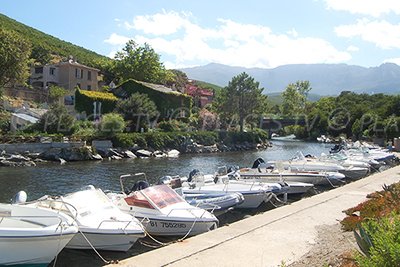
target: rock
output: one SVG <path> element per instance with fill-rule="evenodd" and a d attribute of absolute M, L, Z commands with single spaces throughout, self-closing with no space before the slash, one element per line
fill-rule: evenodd
<path fill-rule="evenodd" d="M 109 159 L 116 160 L 120 160 L 123 158 L 115 155 L 111 155 L 113 156 L 109 157 Z"/>
<path fill-rule="evenodd" d="M 9 161 L 16 162 L 27 162 L 32 160 L 28 158 L 21 155 L 12 155 L 6 159 Z"/>
<path fill-rule="evenodd" d="M 0 166 L 7 167 L 27 167 L 36 166 L 36 164 L 32 161 L 26 161 L 16 162 L 5 160 L 1 160 L 0 162 Z"/>
<path fill-rule="evenodd" d="M 50 149 L 43 152 L 39 155 L 39 159 L 40 158 L 45 160 L 58 161 L 58 158 L 60 158 L 61 150 L 60 148 L 50 148 Z"/>
<path fill-rule="evenodd" d="M 92 157 L 92 159 L 97 160 L 103 160 L 103 157 L 99 154 L 93 154 Z"/>
<path fill-rule="evenodd" d="M 162 158 L 167 157 L 167 154 L 161 151 L 158 150 L 153 152 L 153 156 L 157 158 Z"/>
<path fill-rule="evenodd" d="M 140 157 L 151 157 L 152 154 L 153 153 L 147 150 L 141 149 L 137 151 L 136 150 L 136 155 Z"/>
<path fill-rule="evenodd" d="M 168 150 L 167 155 L 169 157 L 178 157 L 180 153 L 178 150 L 174 149 L 169 151 Z"/>
<path fill-rule="evenodd" d="M 60 161 L 60 165 L 63 165 L 67 163 L 67 161 L 62 158 L 57 159 Z"/>
<path fill-rule="evenodd" d="M 204 146 L 202 150 L 203 153 L 212 153 L 219 152 L 219 151 L 216 144 L 209 146 Z"/>
<path fill-rule="evenodd" d="M 133 152 L 129 150 L 126 150 L 122 152 L 123 155 L 128 158 L 137 158 L 137 157 Z"/>
<path fill-rule="evenodd" d="M 109 151 L 109 156 L 112 156 L 110 157 L 114 156 L 118 157 L 123 158 L 124 156 L 116 150 L 111 148 L 107 151 Z"/>

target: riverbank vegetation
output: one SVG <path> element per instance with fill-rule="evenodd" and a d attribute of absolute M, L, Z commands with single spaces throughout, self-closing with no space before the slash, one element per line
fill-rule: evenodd
<path fill-rule="evenodd" d="M 389 186 L 384 186 L 382 191 L 373 193 L 367 196 L 367 200 L 354 207 L 344 211 L 347 216 L 341 221 L 342 227 L 345 231 L 354 231 L 357 242 L 363 254 L 356 253 L 355 260 L 358 266 L 364 267 L 375 266 L 400 266 L 400 183 L 396 183 Z"/>

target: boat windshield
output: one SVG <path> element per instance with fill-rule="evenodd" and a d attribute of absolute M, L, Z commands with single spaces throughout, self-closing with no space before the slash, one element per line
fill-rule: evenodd
<path fill-rule="evenodd" d="M 184 200 L 172 189 L 169 186 L 165 185 L 154 185 L 156 186 L 152 186 L 140 191 L 140 192 L 152 201 L 157 207 L 161 209 L 170 205 L 182 202 L 184 202 Z"/>

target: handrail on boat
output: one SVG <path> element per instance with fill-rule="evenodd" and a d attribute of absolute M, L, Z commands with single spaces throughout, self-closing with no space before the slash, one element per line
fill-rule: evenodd
<path fill-rule="evenodd" d="M 58 219 L 58 225 L 56 229 L 61 225 L 63 221 L 61 217 L 57 215 L 50 216 L 30 215 L 32 216 L 15 215 L 11 215 L 10 213 L 10 216 L 6 216 L 2 215 L 0 220 L 0 224 L 2 223 L 5 218 L 16 219 L 47 219 L 51 218 L 54 219 Z M 43 227 L 47 226 L 47 225 L 36 223 L 39 225 L 43 226 Z M 34 223 L 34 222 L 29 221 L 29 222 Z"/>
<path fill-rule="evenodd" d="M 112 220 L 105 220 L 101 221 L 97 228 L 97 229 L 101 229 L 100 228 L 102 224 L 107 222 L 120 223 L 126 223 L 125 227 L 123 228 L 124 232 L 128 226 L 133 222 L 137 224 L 138 225 L 139 225 L 139 221 L 133 220 L 114 220 L 110 219 Z"/>

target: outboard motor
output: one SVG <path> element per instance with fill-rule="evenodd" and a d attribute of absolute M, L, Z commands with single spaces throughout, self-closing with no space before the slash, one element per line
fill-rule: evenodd
<path fill-rule="evenodd" d="M 333 148 L 332 147 L 330 151 L 331 155 L 333 153 L 337 153 L 343 149 L 343 146 L 339 144 L 335 144 Z"/>
<path fill-rule="evenodd" d="M 199 173 L 201 172 L 197 169 L 192 170 L 189 174 L 189 176 L 187 182 L 192 182 L 194 176 L 201 174 Z"/>
<path fill-rule="evenodd" d="M 132 192 L 142 190 L 149 187 L 149 183 L 146 181 L 140 180 L 136 182 L 135 183 L 132 188 L 131 191 Z"/>
<path fill-rule="evenodd" d="M 259 165 L 263 163 L 265 163 L 265 162 L 262 158 L 258 158 L 258 159 L 254 161 L 252 168 L 255 169 L 253 168 L 258 168 Z"/>
<path fill-rule="evenodd" d="M 13 199 L 12 200 L 12 204 L 22 204 L 26 202 L 27 198 L 27 193 L 24 191 L 20 191 L 14 195 Z"/>

